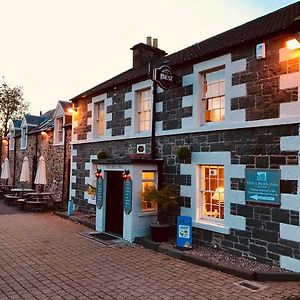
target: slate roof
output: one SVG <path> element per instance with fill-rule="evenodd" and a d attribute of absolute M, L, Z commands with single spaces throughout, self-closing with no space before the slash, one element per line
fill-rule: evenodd
<path fill-rule="evenodd" d="M 169 66 L 177 66 L 189 62 L 205 60 L 211 57 L 227 53 L 232 49 L 249 43 L 260 42 L 264 38 L 269 38 L 277 34 L 299 29 L 300 23 L 300 1 L 266 15 L 229 30 L 167 56 L 160 60 L 154 62 L 154 66 L 158 66 L 167 60 Z M 139 68 L 132 68 L 86 91 L 71 99 L 72 101 L 105 92 L 111 89 L 112 87 L 129 82 L 133 82 L 138 80 L 147 78 L 148 66 L 146 65 Z"/>
<path fill-rule="evenodd" d="M 13 119 L 12 121 L 15 129 L 20 128 L 21 128 L 21 126 L 22 120 L 18 119 Z"/>
<path fill-rule="evenodd" d="M 38 125 L 40 124 L 47 119 L 46 117 L 42 116 L 38 116 L 27 114 L 23 117 L 25 118 L 28 125 Z"/>

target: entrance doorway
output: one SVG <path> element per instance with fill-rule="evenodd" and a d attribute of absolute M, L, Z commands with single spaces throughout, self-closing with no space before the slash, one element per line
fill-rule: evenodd
<path fill-rule="evenodd" d="M 123 234 L 123 183 L 122 172 L 118 171 L 107 171 L 106 202 L 106 220 L 105 231 L 113 233 L 122 236 Z"/>

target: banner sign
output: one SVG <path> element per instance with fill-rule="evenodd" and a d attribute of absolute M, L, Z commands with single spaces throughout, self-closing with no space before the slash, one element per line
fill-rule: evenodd
<path fill-rule="evenodd" d="M 245 193 L 246 201 L 258 202 L 262 203 L 275 204 L 280 204 L 280 170 L 258 169 L 246 169 L 246 189 Z"/>
<path fill-rule="evenodd" d="M 129 179 L 124 179 L 123 188 L 123 200 L 124 212 L 129 215 L 132 209 L 132 182 L 131 178 L 127 178 Z"/>
<path fill-rule="evenodd" d="M 98 177 L 97 179 L 96 186 L 96 207 L 99 209 L 101 209 L 103 205 L 103 179 L 102 177 Z"/>
<path fill-rule="evenodd" d="M 155 68 L 153 74 L 153 80 L 157 82 L 157 83 L 162 89 L 166 90 L 176 86 L 176 83 L 177 77 L 173 71 L 169 66 L 164 65 L 159 68 Z"/>

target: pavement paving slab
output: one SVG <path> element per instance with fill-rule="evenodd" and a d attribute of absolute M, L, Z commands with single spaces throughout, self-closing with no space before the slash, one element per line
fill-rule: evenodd
<path fill-rule="evenodd" d="M 217 271 L 185 262 L 158 252 L 146 249 L 138 245 L 128 244 L 109 246 L 81 236 L 77 233 L 87 232 L 91 230 L 84 226 L 48 213 L 5 213 L 0 202 L 0 299 L 104 299 L 223 299 L 288 299 L 294 296 L 300 297 L 300 282 L 259 282 L 260 288 L 254 291 L 239 284 L 244 279 Z"/>

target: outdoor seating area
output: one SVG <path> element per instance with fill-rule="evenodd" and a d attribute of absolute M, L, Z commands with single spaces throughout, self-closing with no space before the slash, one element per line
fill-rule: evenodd
<path fill-rule="evenodd" d="M 10 185 L 8 183 L 10 179 L 10 175 L 9 164 L 8 159 L 5 159 L 2 167 L 2 171 L 1 178 L 5 183 L 5 184 L 0 185 L 0 197 L 4 198 L 4 203 L 9 206 L 17 206 L 20 210 L 29 211 L 42 211 L 55 210 L 60 208 L 61 204 L 61 200 L 55 199 L 55 196 L 53 192 L 45 192 L 44 189 L 47 182 L 46 177 L 46 167 L 44 159 L 42 155 L 39 159 L 34 183 L 36 188 L 23 187 L 30 182 L 29 172 L 29 165 L 28 158 L 24 157 L 22 166 L 21 175 L 19 181 L 22 188 L 17 188 Z"/>

